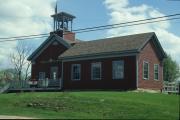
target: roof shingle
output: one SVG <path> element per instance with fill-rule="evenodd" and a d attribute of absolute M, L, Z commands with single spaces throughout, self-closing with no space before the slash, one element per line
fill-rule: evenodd
<path fill-rule="evenodd" d="M 131 35 L 119 37 L 109 38 L 97 40 L 83 42 L 77 43 L 72 47 L 59 56 L 59 58 L 73 57 L 78 56 L 89 55 L 103 53 L 117 52 L 134 51 L 138 51 L 151 37 L 155 34 L 152 32 L 148 33 L 146 33 Z"/>

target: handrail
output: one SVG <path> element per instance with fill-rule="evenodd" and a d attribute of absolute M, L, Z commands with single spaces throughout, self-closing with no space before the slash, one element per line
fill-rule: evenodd
<path fill-rule="evenodd" d="M 5 92 L 9 89 L 10 85 L 10 83 L 8 83 L 0 89 L 0 93 L 4 93 Z"/>

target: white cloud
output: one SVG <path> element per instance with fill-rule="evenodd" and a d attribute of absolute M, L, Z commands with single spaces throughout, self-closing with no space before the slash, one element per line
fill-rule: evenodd
<path fill-rule="evenodd" d="M 171 26 L 171 25 L 170 21 L 163 21 L 165 22 L 161 22 L 149 24 L 139 25 L 137 26 L 125 27 L 114 29 L 108 30 L 107 35 L 108 36 L 119 36 L 123 35 L 140 33 L 149 32 L 155 32 L 161 43 L 163 47 L 167 53 L 171 54 L 171 55 L 180 65 L 180 55 L 179 57 L 180 49 L 180 36 L 178 36 L 170 32 L 169 29 Z M 128 0 L 105 0 L 104 3 L 106 7 L 110 12 L 109 14 L 110 16 L 109 24 L 113 24 L 125 22 L 133 21 L 150 18 L 155 17 L 164 16 L 166 15 L 162 13 L 157 9 L 151 6 L 144 4 L 136 6 L 130 6 L 130 4 Z M 164 20 L 167 18 L 164 18 L 160 20 Z"/>
<path fill-rule="evenodd" d="M 54 10 L 55 0 L 45 0 L 47 1 L 41 0 L 1 0 L 0 3 L 0 38 L 5 37 L 18 36 L 36 34 L 47 33 L 51 31 L 52 29 L 51 22 L 52 24 L 52 18 L 50 17 L 54 12 Z M 3 65 L 5 64 L 3 63 L 8 63 L 7 60 L 8 60 L 8 56 L 14 47 L 16 46 L 17 42 L 3 42 L 5 43 L 0 43 L 0 68 L 3 67 L 8 67 Z"/>

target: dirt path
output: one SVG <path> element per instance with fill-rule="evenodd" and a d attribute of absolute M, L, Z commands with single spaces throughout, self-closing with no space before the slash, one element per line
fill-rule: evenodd
<path fill-rule="evenodd" d="M 0 119 L 36 119 L 34 118 L 27 117 L 15 116 L 10 116 L 4 115 L 0 115 Z"/>

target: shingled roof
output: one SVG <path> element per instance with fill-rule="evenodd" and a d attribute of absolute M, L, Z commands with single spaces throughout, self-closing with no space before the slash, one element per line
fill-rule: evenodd
<path fill-rule="evenodd" d="M 89 41 L 85 42 L 81 42 L 76 44 L 72 47 L 66 51 L 61 55 L 58 57 L 61 59 L 65 58 L 69 58 L 73 57 L 73 58 L 77 57 L 97 54 L 108 53 L 115 53 L 120 52 L 124 53 L 129 52 L 139 52 L 144 45 L 154 36 L 156 36 L 154 32 L 149 32 L 151 33 L 146 33 L 131 35 L 119 37 L 109 38 L 98 40 Z M 163 54 L 165 55 L 165 54 L 160 44 L 157 39 L 156 43 L 157 41 L 159 46 L 161 50 L 162 49 Z"/>

